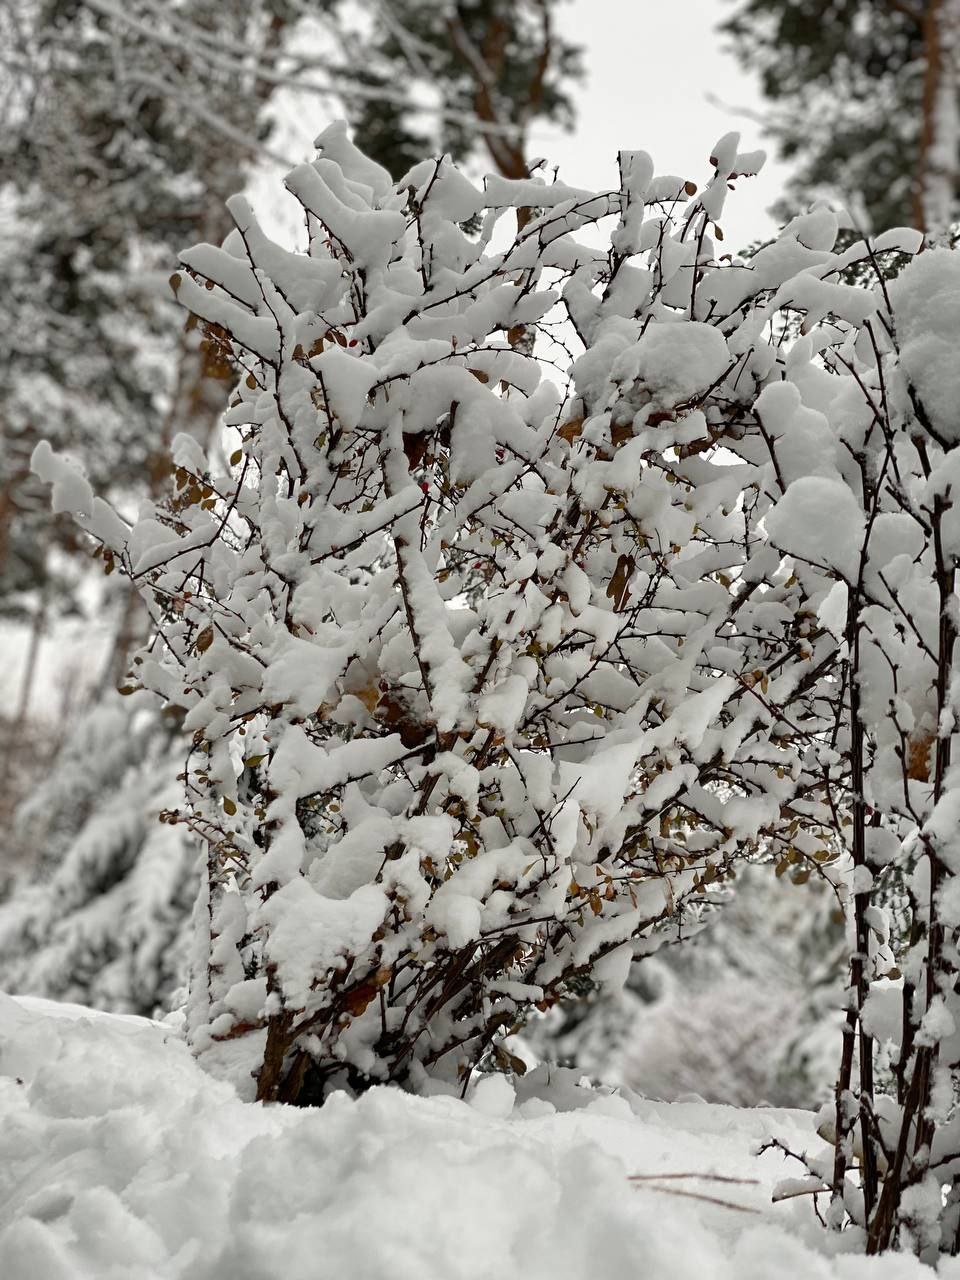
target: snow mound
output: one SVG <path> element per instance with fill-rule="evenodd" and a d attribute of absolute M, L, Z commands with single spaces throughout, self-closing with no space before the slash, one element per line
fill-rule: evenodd
<path fill-rule="evenodd" d="M 705 1280 L 769 1280 L 773 1276 L 813 1280 L 918 1280 L 924 1270 L 910 1258 L 825 1257 L 806 1200 L 771 1206 L 770 1187 L 787 1172 L 778 1157 L 751 1155 L 759 1141 L 775 1133 L 798 1147 L 811 1139 L 811 1119 L 806 1113 L 650 1102 L 575 1087 L 568 1073 L 555 1080 L 551 1103 L 525 1080 L 517 1093 L 499 1076 L 482 1079 L 471 1100 L 412 1097 L 391 1089 L 375 1089 L 357 1101 L 338 1094 L 319 1111 L 245 1104 L 227 1086 L 204 1075 L 169 1027 L 90 1013 L 0 995 L 0 1275 L 6 1280 L 333 1280 L 488 1280 L 493 1277 Z M 630 1183 L 628 1174 L 723 1174 L 759 1182 L 722 1184 L 701 1179 Z M 731 1202 L 738 1209 L 689 1197 L 692 1191 Z"/>

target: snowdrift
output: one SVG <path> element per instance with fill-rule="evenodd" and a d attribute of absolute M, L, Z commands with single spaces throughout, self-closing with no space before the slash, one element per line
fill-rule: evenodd
<path fill-rule="evenodd" d="M 909 1257 L 827 1256 L 827 1248 L 856 1248 L 856 1240 L 828 1237 L 817 1227 L 808 1197 L 772 1205 L 771 1188 L 792 1172 L 775 1153 L 752 1155 L 763 1139 L 777 1135 L 797 1150 L 816 1141 L 808 1113 L 767 1109 L 741 1110 L 696 1102 L 664 1104 L 577 1086 L 571 1073 L 537 1070 L 514 1090 L 504 1077 L 484 1077 L 466 1101 L 444 1096 L 419 1098 L 379 1088 L 356 1100 L 337 1094 L 320 1111 L 243 1103 L 229 1086 L 202 1073 L 172 1027 L 0 994 L 0 1275 L 5 1280 L 403 1280 L 585 1280 L 771 1280 L 913 1280 L 932 1273 Z M 755 1181 L 726 1183 L 664 1174 L 714 1175 Z M 960 1260 L 949 1259 L 938 1274 L 960 1278 Z"/>

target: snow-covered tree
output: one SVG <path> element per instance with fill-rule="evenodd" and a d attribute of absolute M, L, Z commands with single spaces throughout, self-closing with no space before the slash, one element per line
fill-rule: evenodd
<path fill-rule="evenodd" d="M 372 8 L 370 28 L 360 42 L 363 54 L 353 79 L 361 96 L 352 98 L 348 87 L 342 96 L 357 144 L 398 178 L 425 153 L 443 151 L 459 161 L 480 147 L 499 174 L 508 177 L 526 177 L 529 159 L 529 129 L 541 120 L 570 125 L 573 115 L 570 88 L 580 74 L 579 50 L 557 30 L 558 0 L 384 0 Z"/>
<path fill-rule="evenodd" d="M 254 156 L 260 103 L 242 82 L 208 78 L 203 87 L 204 106 L 222 128 L 245 136 L 231 144 L 217 128 L 198 129 L 176 96 L 164 92 L 161 70 L 175 58 L 169 47 L 159 48 L 95 8 L 62 0 L 28 0 L 0 11 L 0 86 L 5 90 L 6 126 L 0 146 L 0 273 L 6 306 L 0 353 L 7 372 L 0 395 L 0 426 L 4 441 L 0 514 L 0 607 L 43 584 L 51 566 L 47 550 L 57 531 L 31 489 L 28 456 L 41 435 L 83 456 L 92 481 L 113 493 L 140 487 L 163 462 L 173 399 L 179 429 L 189 429 L 189 409 L 208 433 L 226 397 L 222 381 L 214 394 L 192 377 L 193 400 L 179 393 L 177 371 L 187 363 L 165 285 L 168 264 L 186 238 L 213 237 L 223 222 L 222 201 L 243 182 L 243 171 Z M 244 33 L 255 50 L 260 23 L 240 15 L 245 6 L 192 0 L 188 8 L 196 20 L 214 14 L 222 36 Z M 47 591 L 49 611 L 56 614 L 75 600 L 61 577 Z M 207 360 L 204 372 L 217 373 L 215 361 Z"/>
<path fill-rule="evenodd" d="M 137 694 L 127 701 L 114 694 L 78 720 L 51 765 L 47 776 L 13 814 L 5 840 L 26 864 L 26 874 L 14 880 L 0 906 L 0 989 L 67 1000 L 116 1011 L 149 1015 L 164 1007 L 185 978 L 190 914 L 199 876 L 197 850 L 184 831 L 159 820 L 166 807 L 176 803 L 183 754 L 177 736 Z"/>

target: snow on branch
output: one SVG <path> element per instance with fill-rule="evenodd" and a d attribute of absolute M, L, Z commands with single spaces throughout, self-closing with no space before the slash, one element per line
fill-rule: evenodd
<path fill-rule="evenodd" d="M 837 219 L 823 207 L 800 216 L 748 259 L 722 251 L 719 218 L 731 187 L 763 162 L 729 135 L 716 144 L 706 185 L 656 173 L 644 152 L 621 152 L 618 186 L 598 194 L 531 176 L 473 186 L 446 158 L 418 163 L 396 184 L 334 125 L 318 139 L 319 157 L 289 174 L 287 188 L 302 205 L 307 244 L 296 250 L 271 242 L 244 201 L 229 204 L 237 227 L 222 245 L 190 248 L 171 283 L 240 380 L 224 421 L 230 465 L 216 470 L 188 440 L 178 443 L 170 498 L 144 507 L 132 530 L 93 512 L 91 491 L 43 449 L 35 465 L 147 595 L 160 639 L 134 660 L 134 679 L 182 710 L 193 742 L 180 818 L 204 838 L 208 853 L 189 1009 L 190 1038 L 204 1059 L 262 1099 L 317 1100 L 337 1084 L 465 1082 L 478 1063 L 512 1060 L 500 1040 L 589 978 L 622 982 L 631 959 L 678 935 L 746 856 L 828 878 L 856 904 L 862 954 L 885 927 L 881 902 L 870 903 L 863 831 L 869 802 L 896 848 L 948 839 L 947 762 L 921 768 L 939 733 L 929 690 L 953 687 L 936 673 L 938 599 L 950 586 L 956 535 L 943 521 L 952 482 L 950 370 L 943 281 L 957 271 L 953 255 L 937 249 L 887 281 L 919 245 L 905 232 L 836 251 Z M 941 783 L 935 802 L 899 784 L 898 757 L 917 787 Z M 926 1045 L 945 1034 L 944 1019 L 923 1024 Z M 863 1009 L 868 983 L 863 964 L 852 976 Z M 943 531 L 933 563 L 927 530 Z M 891 966 L 885 941 L 870 963 Z"/>

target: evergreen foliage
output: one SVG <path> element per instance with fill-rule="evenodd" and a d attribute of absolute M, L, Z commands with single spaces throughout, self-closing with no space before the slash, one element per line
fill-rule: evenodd
<path fill-rule="evenodd" d="M 139 697 L 126 702 L 114 694 L 79 720 L 50 767 L 48 775 L 14 813 L 7 841 L 27 865 L 27 873 L 15 879 L 0 906 L 0 988 L 112 1010 L 149 1016 L 165 1008 L 186 974 L 188 924 L 199 881 L 196 847 L 178 830 L 157 820 L 178 793 L 178 742 Z"/>
<path fill-rule="evenodd" d="M 574 117 L 569 88 L 580 72 L 579 51 L 556 31 L 556 0 L 390 0 L 377 6 L 374 24 L 367 43 L 360 83 L 371 95 L 346 104 L 358 146 L 398 178 L 425 153 L 434 149 L 462 161 L 481 143 L 499 173 L 510 178 L 525 178 L 529 161 L 527 132 L 533 121 L 542 120 L 569 125 Z M 402 84 L 417 87 L 420 94 L 438 98 L 435 130 L 426 132 L 422 112 L 417 126 L 412 88 L 407 88 L 406 106 L 377 97 L 375 90 Z"/>
<path fill-rule="evenodd" d="M 759 73 L 763 92 L 775 109 L 765 123 L 785 157 L 798 167 L 780 209 L 793 208 L 819 195 L 842 200 L 868 229 L 910 224 L 937 233 L 957 217 L 957 107 L 960 12 L 952 0 L 746 0 L 735 0 L 734 11 L 721 26 L 742 64 Z M 933 188 L 944 183 L 950 187 L 947 210 Z"/>
<path fill-rule="evenodd" d="M 74 0 L 30 0 L 0 13 L 8 112 L 0 145 L 0 202 L 4 215 L 0 276 L 5 303 L 0 359 L 9 373 L 0 396 L 0 426 L 4 442 L 0 476 L 0 607 L 12 608 L 47 578 L 51 529 L 29 481 L 29 453 L 41 434 L 78 453 L 99 489 L 113 493 L 141 489 L 163 462 L 179 359 L 175 314 L 165 291 L 166 266 L 187 239 L 217 233 L 223 200 L 242 183 L 242 167 L 254 154 L 249 143 L 229 145 L 219 131 L 201 128 L 183 105 L 184 96 L 202 97 L 204 111 L 247 137 L 257 137 L 257 98 L 226 76 L 181 76 L 173 91 L 166 77 L 178 61 L 168 46 L 145 39 L 135 24 Z M 247 7 L 192 0 L 188 9 L 197 22 L 215 19 L 218 32 L 256 41 L 256 22 L 239 16 Z M 210 426 L 225 396 L 222 389 L 207 405 L 199 392 L 192 405 L 176 403 L 178 426 L 187 429 L 190 408 Z M 45 591 L 52 612 L 76 604 L 62 576 Z M 69 534 L 59 540 L 66 550 L 77 550 Z"/>

